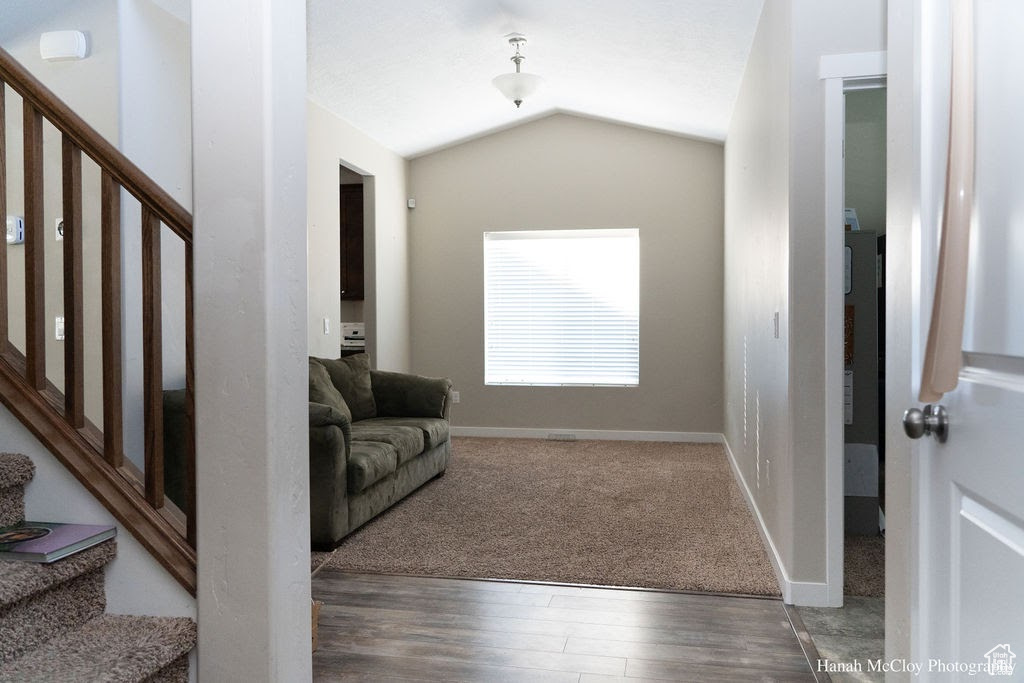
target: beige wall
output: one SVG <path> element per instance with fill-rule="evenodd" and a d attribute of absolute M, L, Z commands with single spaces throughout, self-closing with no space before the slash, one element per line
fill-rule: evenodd
<path fill-rule="evenodd" d="M 882 88 L 850 91 L 845 95 L 845 206 L 856 209 L 861 230 L 874 231 L 881 235 L 885 232 L 886 204 L 886 90 Z"/>
<path fill-rule="evenodd" d="M 458 426 L 705 432 L 721 432 L 722 198 L 722 146 L 566 115 L 555 115 L 410 161 L 410 185 L 417 204 L 410 218 L 413 371 L 451 377 L 462 397 L 452 416 Z M 641 248 L 640 379 L 638 387 L 554 388 L 483 385 L 483 233 L 487 230 L 639 228 Z"/>
<path fill-rule="evenodd" d="M 790 453 L 789 354 L 789 221 L 790 163 L 788 151 L 790 132 L 789 112 L 790 8 L 788 3 L 766 3 L 748 61 L 725 145 L 725 323 L 724 344 L 725 390 L 724 433 L 774 544 L 782 550 L 793 546 L 792 466 Z M 779 312 L 779 338 L 775 338 L 774 313 Z"/>
<path fill-rule="evenodd" d="M 367 329 L 367 348 L 375 365 L 383 369 L 402 371 L 410 368 L 408 241 L 406 191 L 407 161 L 388 150 L 314 102 L 307 102 L 308 245 L 308 288 L 309 354 L 325 357 L 338 357 L 341 342 L 339 168 L 342 163 L 366 177 L 364 193 L 366 299 L 362 310 Z M 330 335 L 323 335 L 323 317 L 331 318 Z"/>
<path fill-rule="evenodd" d="M 825 324 L 825 217 L 824 100 L 818 65 L 822 55 L 885 50 L 885 3 L 796 0 L 791 3 L 766 2 L 726 142 L 726 336 L 725 433 L 788 578 L 802 595 L 823 595 L 826 577 L 825 422 L 826 389 Z M 774 339 L 772 315 L 780 312 L 780 337 Z"/>

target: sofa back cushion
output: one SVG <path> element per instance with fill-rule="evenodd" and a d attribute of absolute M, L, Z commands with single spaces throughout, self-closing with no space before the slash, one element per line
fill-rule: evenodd
<path fill-rule="evenodd" d="M 309 401 L 315 403 L 326 405 L 336 410 L 351 421 L 352 417 L 351 412 L 342 395 L 334 385 L 326 368 L 315 359 L 309 358 Z"/>
<path fill-rule="evenodd" d="M 314 359 L 326 369 L 332 383 L 340 393 L 349 409 L 352 421 L 356 421 L 375 417 L 377 413 L 375 399 L 371 386 L 369 357 L 365 352 L 337 359 Z"/>
<path fill-rule="evenodd" d="M 404 373 L 375 370 L 371 372 L 371 381 L 377 409 L 376 413 L 378 417 L 413 417 L 444 418 L 446 405 L 452 384 L 449 378 L 434 378 Z"/>

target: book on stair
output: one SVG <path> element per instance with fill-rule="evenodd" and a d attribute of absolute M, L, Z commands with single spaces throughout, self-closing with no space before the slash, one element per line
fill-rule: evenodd
<path fill-rule="evenodd" d="M 100 543 L 116 536 L 116 527 L 111 525 L 93 525 L 26 521 L 12 526 L 0 528 L 0 560 L 12 560 L 42 563 L 50 563 Z"/>

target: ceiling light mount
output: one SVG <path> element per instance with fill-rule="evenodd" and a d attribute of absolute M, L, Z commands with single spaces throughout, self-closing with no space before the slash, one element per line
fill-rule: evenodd
<path fill-rule="evenodd" d="M 526 57 L 521 54 L 521 47 L 527 43 L 525 35 L 518 33 L 509 33 L 506 37 L 510 45 L 514 50 L 514 54 L 510 59 L 515 65 L 515 72 L 503 74 L 496 77 L 492 81 L 496 88 L 500 91 L 519 108 L 525 98 L 531 95 L 538 89 L 542 82 L 542 78 L 534 74 L 522 72 L 521 66 Z"/>
<path fill-rule="evenodd" d="M 508 41 L 515 51 L 515 54 L 511 57 L 511 61 L 515 63 L 516 67 L 516 73 L 521 72 L 521 64 L 525 57 L 521 55 L 521 47 L 525 45 L 527 41 L 524 35 L 517 33 L 508 34 Z"/>

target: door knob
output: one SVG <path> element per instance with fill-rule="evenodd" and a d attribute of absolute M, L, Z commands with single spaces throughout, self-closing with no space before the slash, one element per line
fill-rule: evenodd
<path fill-rule="evenodd" d="M 932 435 L 941 443 L 945 443 L 948 436 L 948 415 L 946 409 L 938 404 L 930 404 L 925 406 L 923 411 L 916 408 L 912 408 L 906 411 L 903 416 L 903 424 L 906 435 L 912 439 L 918 439 L 925 435 Z"/>

